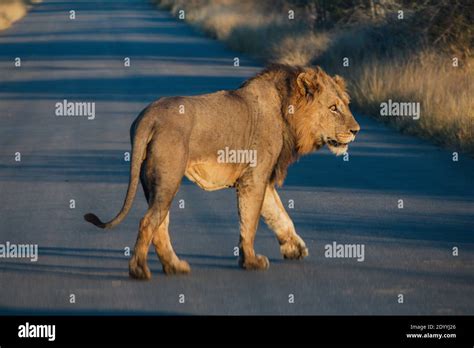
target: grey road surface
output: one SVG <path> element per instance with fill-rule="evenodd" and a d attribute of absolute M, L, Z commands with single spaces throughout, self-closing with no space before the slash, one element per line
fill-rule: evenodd
<path fill-rule="evenodd" d="M 451 152 L 394 131 L 366 117 L 358 116 L 363 131 L 352 146 L 348 162 L 324 150 L 306 157 L 290 168 L 288 179 L 280 192 L 285 205 L 295 204 L 289 212 L 311 255 L 303 261 L 285 261 L 280 257 L 277 240 L 262 222 L 256 237 L 256 250 L 270 258 L 270 269 L 264 273 L 239 270 L 233 250 L 238 241 L 238 221 L 234 190 L 205 192 L 185 180 L 172 206 L 170 231 L 177 253 L 192 264 L 191 276 L 165 276 L 155 255 L 150 251 L 149 264 L 154 277 L 148 283 L 128 279 L 127 247 L 133 248 L 139 221 L 147 207 L 141 191 L 137 196 L 132 211 L 121 225 L 110 231 L 102 231 L 83 221 L 82 214 L 92 211 L 105 219 L 112 218 L 121 207 L 127 186 L 130 164 L 124 160 L 124 153 L 130 150 L 128 127 L 142 108 L 160 96 L 197 94 L 236 87 L 260 68 L 259 64 L 202 35 L 143 0 L 96 0 L 80 1 L 46 0 L 10 29 L 0 33 L 0 243 L 39 244 L 39 257 L 36 263 L 26 259 L 0 258 L 0 314 L 32 313 L 153 314 L 474 314 L 474 186 L 474 160 L 461 153 L 456 163 Z M 55 116 L 55 104 L 64 100 L 95 102 L 95 118 Z M 365 245 L 364 260 L 325 257 L 325 246 L 334 242 Z M 233 67 L 233 57 L 240 57 L 240 67 Z M 130 57 L 130 67 L 124 67 L 124 58 Z M 21 58 L 21 67 L 14 67 L 16 58 Z M 77 18 L 69 19 L 71 9 Z"/>

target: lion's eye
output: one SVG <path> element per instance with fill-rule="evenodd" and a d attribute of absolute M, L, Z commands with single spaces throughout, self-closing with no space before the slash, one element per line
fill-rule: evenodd
<path fill-rule="evenodd" d="M 332 105 L 331 107 L 330 105 L 330 110 L 333 112 L 337 112 L 337 110 L 338 110 L 336 105 Z"/>

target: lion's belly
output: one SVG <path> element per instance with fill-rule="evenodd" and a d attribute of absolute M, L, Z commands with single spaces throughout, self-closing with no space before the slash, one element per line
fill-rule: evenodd
<path fill-rule="evenodd" d="M 236 181 L 240 175 L 239 165 L 235 165 L 229 164 L 225 165 L 218 163 L 214 163 L 192 163 L 188 164 L 185 174 L 188 179 L 196 184 L 203 189 L 209 191 L 213 191 L 234 186 Z"/>

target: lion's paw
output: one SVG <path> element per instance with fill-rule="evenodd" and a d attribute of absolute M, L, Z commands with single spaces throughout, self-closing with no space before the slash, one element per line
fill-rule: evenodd
<path fill-rule="evenodd" d="M 147 280 L 151 279 L 151 273 L 147 265 L 145 264 L 140 264 L 136 257 L 132 257 L 129 264 L 129 274 L 131 278 L 142 280 Z"/>
<path fill-rule="evenodd" d="M 183 260 L 179 260 L 176 262 L 171 264 L 163 265 L 163 270 L 167 275 L 180 274 L 186 274 L 190 273 L 191 269 L 189 263 Z"/>
<path fill-rule="evenodd" d="M 281 253 L 285 259 L 302 259 L 309 255 L 308 250 L 303 240 L 297 235 L 295 235 L 288 240 L 280 246 Z"/>
<path fill-rule="evenodd" d="M 251 258 L 239 259 L 239 266 L 247 270 L 264 270 L 268 269 L 270 264 L 268 258 L 265 256 L 256 254 L 255 257 Z"/>

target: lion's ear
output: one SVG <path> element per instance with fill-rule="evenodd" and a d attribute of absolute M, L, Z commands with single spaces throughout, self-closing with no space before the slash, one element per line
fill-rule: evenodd
<path fill-rule="evenodd" d="M 320 92 L 322 87 L 317 78 L 318 77 L 313 74 L 308 73 L 310 72 L 303 72 L 298 75 L 297 80 L 297 84 L 299 93 L 303 96 L 305 96 L 309 98 L 313 97 L 314 95 L 315 94 Z"/>
<path fill-rule="evenodd" d="M 345 91 L 346 89 L 346 84 L 345 79 L 338 75 L 335 75 L 333 78 L 337 85 L 338 85 L 342 88 L 341 89 Z"/>

